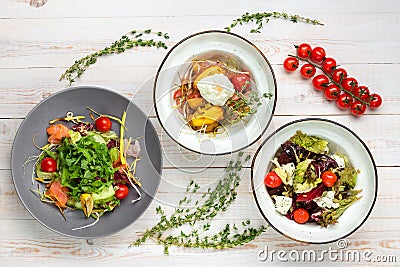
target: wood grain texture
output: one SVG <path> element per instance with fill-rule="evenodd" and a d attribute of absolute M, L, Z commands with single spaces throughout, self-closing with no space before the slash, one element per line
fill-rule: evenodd
<path fill-rule="evenodd" d="M 398 138 L 398 134 L 400 130 L 400 118 L 396 115 L 383 115 L 378 117 L 376 116 L 365 116 L 361 119 L 350 116 L 327 116 L 326 118 L 343 124 L 351 129 L 364 141 L 371 151 L 375 161 L 378 166 L 399 166 L 400 150 L 400 142 Z M 226 163 L 232 156 L 231 154 L 216 157 L 197 154 L 177 145 L 162 129 L 157 119 L 152 118 L 151 121 L 155 127 L 160 139 L 162 148 L 164 167 L 224 167 Z M 18 119 L 0 119 L 0 169 L 10 169 L 9 165 L 12 146 L 12 141 L 19 126 L 22 120 Z M 310 116 L 275 116 L 263 137 L 253 145 L 246 149 L 247 153 L 253 155 L 263 141 L 278 128 L 285 124 L 290 122 L 295 119 L 305 118 Z M 313 117 L 323 117 L 321 116 L 312 116 Z"/>
<path fill-rule="evenodd" d="M 37 104 L 42 100 L 65 87 L 63 83 L 58 82 L 58 78 L 64 70 L 59 68 L 35 68 L 33 69 L 4 69 L 0 71 L 0 78 L 3 82 L 0 86 L 0 93 L 2 97 L 0 101 L 1 118 L 23 118 Z M 95 85 L 112 89 L 130 98 L 147 114 L 154 117 L 152 96 L 153 92 L 153 79 L 158 67 L 142 67 L 116 68 L 112 71 L 100 62 L 99 67 L 89 68 L 82 79 L 73 85 Z M 325 101 L 323 94 L 314 90 L 311 81 L 298 78 L 299 73 L 286 74 L 280 65 L 273 65 L 278 86 L 276 115 L 322 115 L 320 110 L 324 110 L 324 115 L 346 115 L 350 112 L 339 110 L 334 103 Z M 372 92 L 378 92 L 382 94 L 384 103 L 381 108 L 373 111 L 368 110 L 367 114 L 375 115 L 396 114 L 400 113 L 400 93 L 398 89 L 400 85 L 398 79 L 391 79 L 397 75 L 397 68 L 387 64 L 363 64 L 359 65 L 352 65 L 347 69 L 363 84 L 369 86 Z M 8 94 L 12 90 L 14 94 Z"/>
<path fill-rule="evenodd" d="M 279 264 L 279 261 L 259 262 L 256 253 L 267 245 L 269 249 L 290 251 L 312 249 L 319 252 L 330 247 L 337 249 L 336 244 L 310 245 L 290 240 L 269 229 L 257 239 L 242 247 L 222 251 L 170 248 L 171 256 L 164 256 L 162 247 L 152 242 L 133 248 L 128 248 L 129 244 L 157 221 L 155 206 L 162 205 L 168 213 L 183 195 L 186 183 L 194 178 L 205 190 L 223 178 L 223 168 L 234 155 L 218 157 L 201 156 L 181 148 L 166 135 L 155 116 L 152 99 L 152 79 L 167 50 L 150 48 L 133 49 L 123 54 L 100 58 L 97 63 L 89 68 L 76 85 L 95 85 L 109 88 L 131 99 L 150 116 L 162 143 L 164 164 L 163 178 L 155 200 L 141 218 L 125 230 L 106 238 L 92 240 L 92 245 L 86 242 L 61 236 L 47 229 L 33 219 L 19 200 L 11 179 L 10 160 L 13 139 L 22 120 L 36 104 L 67 86 L 58 80 L 59 76 L 77 59 L 105 47 L 130 30 L 150 28 L 170 33 L 171 38 L 167 42 L 169 47 L 190 34 L 209 29 L 222 29 L 245 12 L 282 11 L 318 19 L 325 23 L 324 27 L 274 20 L 266 25 L 261 34 L 250 34 L 249 29 L 254 25 L 247 25 L 233 30 L 255 43 L 271 62 L 278 84 L 277 105 L 274 118 L 266 133 L 257 143 L 246 149 L 246 153 L 253 154 L 265 138 L 279 127 L 293 120 L 308 117 L 324 117 L 341 123 L 353 130 L 369 146 L 378 167 L 378 198 L 371 216 L 359 230 L 347 238 L 348 249 L 373 252 L 373 256 L 395 255 L 400 262 L 400 206 L 398 178 L 400 174 L 400 97 L 398 73 L 400 62 L 399 52 L 400 38 L 397 26 L 400 22 L 400 2 L 388 0 L 379 1 L 325 1 L 309 0 L 306 5 L 300 1 L 233 1 L 228 4 L 224 1 L 204 0 L 201 5 L 182 0 L 168 1 L 138 1 L 121 0 L 116 2 L 92 0 L 80 1 L 76 0 L 64 1 L 49 0 L 41 8 L 33 8 L 23 0 L 5 0 L 0 2 L 0 177 L 0 266 L 69 266 L 76 264 L 87 266 L 131 265 L 164 266 L 219 266 L 228 264 L 232 266 L 258 266 Z M 360 118 L 355 118 L 324 100 L 321 94 L 312 89 L 311 82 L 298 78 L 298 72 L 288 75 L 281 66 L 286 55 L 294 52 L 293 45 L 302 42 L 322 46 L 344 68 L 361 83 L 382 94 L 384 101 L 383 107 Z M 238 191 L 238 198 L 226 212 L 218 216 L 214 222 L 216 226 L 249 218 L 256 225 L 265 224 L 254 202 L 250 186 L 250 172 L 247 164 Z M 325 261 L 313 263 L 317 265 L 332 264 L 338 266 L 377 264 L 373 262 L 332 262 L 325 257 Z M 394 266 L 389 263 L 379 263 L 380 266 Z"/>

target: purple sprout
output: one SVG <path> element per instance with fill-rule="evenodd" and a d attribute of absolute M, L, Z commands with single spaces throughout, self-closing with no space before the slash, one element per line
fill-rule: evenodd
<path fill-rule="evenodd" d="M 71 127 L 73 131 L 78 132 L 83 136 L 86 136 L 88 132 L 88 131 L 92 131 L 94 129 L 94 125 L 90 123 L 85 123 L 81 122 Z"/>

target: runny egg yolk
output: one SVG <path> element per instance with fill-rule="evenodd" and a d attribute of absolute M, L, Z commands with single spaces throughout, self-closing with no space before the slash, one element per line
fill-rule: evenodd
<path fill-rule="evenodd" d="M 202 79 L 197 83 L 197 87 L 199 90 L 201 95 L 205 100 L 214 105 L 223 106 L 229 98 L 233 96 L 235 92 L 234 86 L 228 78 L 223 74 L 213 74 L 215 75 L 208 76 Z"/>

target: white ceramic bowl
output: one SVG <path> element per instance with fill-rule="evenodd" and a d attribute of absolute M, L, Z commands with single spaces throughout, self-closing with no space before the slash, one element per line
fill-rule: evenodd
<path fill-rule="evenodd" d="M 275 108 L 277 91 L 276 83 L 274 74 L 270 64 L 260 50 L 247 40 L 235 34 L 222 31 L 206 31 L 191 35 L 176 44 L 168 53 L 160 66 L 155 79 L 153 99 L 157 116 L 163 128 L 172 139 L 184 147 L 192 151 L 204 154 L 213 155 L 220 155 L 240 150 L 256 142 L 266 130 L 272 117 Z M 223 134 L 219 134 L 214 137 L 206 134 L 196 132 L 186 125 L 181 114 L 173 106 L 171 92 L 176 85 L 180 83 L 178 73 L 182 74 L 183 67 L 188 65 L 193 58 L 199 55 L 211 51 L 217 51 L 223 54 L 231 54 L 235 56 L 245 63 L 252 75 L 260 95 L 266 93 L 270 93 L 273 95 L 271 99 L 265 99 L 256 114 L 250 115 L 247 123 L 235 123 L 232 127 L 228 127 Z"/>
<path fill-rule="evenodd" d="M 291 122 L 281 127 L 267 138 L 257 151 L 253 159 L 251 176 L 253 193 L 255 198 L 256 203 L 261 213 L 271 226 L 280 233 L 294 240 L 311 243 L 330 243 L 345 237 L 351 234 L 355 231 L 365 222 L 373 208 L 377 195 L 377 170 L 372 155 L 363 141 L 353 131 L 338 123 L 323 119 L 305 119 Z M 266 174 L 271 166 L 270 162 L 273 158 L 280 145 L 289 139 L 298 130 L 328 140 L 331 148 L 348 156 L 350 161 L 354 167 L 361 170 L 361 172 L 358 177 L 355 189 L 360 189 L 364 190 L 360 194 L 362 198 L 349 207 L 342 215 L 339 219 L 337 224 L 329 226 L 325 228 L 315 224 L 298 224 L 275 211 L 273 202 L 267 191 L 263 181 Z"/>

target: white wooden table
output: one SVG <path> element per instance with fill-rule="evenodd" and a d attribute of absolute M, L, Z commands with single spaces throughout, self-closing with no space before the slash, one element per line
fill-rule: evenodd
<path fill-rule="evenodd" d="M 21 121 L 37 103 L 66 86 L 57 79 L 76 59 L 105 47 L 129 30 L 149 28 L 169 33 L 171 37 L 168 41 L 169 47 L 189 34 L 208 29 L 221 29 L 245 12 L 282 11 L 320 19 L 326 26 L 315 26 L 276 20 L 267 23 L 261 34 L 249 34 L 249 25 L 233 30 L 255 43 L 272 63 L 278 83 L 278 100 L 274 119 L 266 134 L 245 152 L 253 154 L 262 141 L 277 127 L 293 120 L 306 117 L 323 117 L 342 123 L 358 134 L 368 145 L 378 166 L 379 182 L 378 198 L 371 216 L 361 228 L 346 239 L 349 249 L 371 250 L 374 256 L 396 256 L 398 265 L 400 260 L 400 182 L 400 86 L 399 81 L 400 55 L 400 4 L 396 1 L 317 1 L 218 1 L 213 0 L 193 1 L 116 1 L 78 0 L 66 1 L 49 0 L 42 8 L 31 7 L 28 0 L 5 0 L 0 3 L 0 175 L 0 266 L 68 266 L 79 264 L 83 266 L 104 266 L 114 264 L 122 266 L 234 265 L 253 266 L 265 264 L 257 260 L 257 252 L 267 244 L 270 249 L 281 250 L 327 249 L 336 244 L 322 245 L 309 245 L 293 241 L 280 235 L 271 228 L 254 241 L 241 247 L 222 251 L 194 249 L 170 248 L 170 256 L 163 255 L 163 248 L 155 243 L 149 242 L 137 248 L 128 248 L 129 244 L 158 220 L 154 209 L 162 201 L 177 202 L 179 195 L 168 183 L 183 186 L 192 178 L 204 186 L 218 178 L 230 156 L 224 156 L 215 158 L 197 155 L 178 147 L 162 130 L 152 110 L 152 91 L 138 88 L 154 75 L 166 51 L 149 48 L 134 49 L 123 54 L 102 58 L 84 74 L 76 84 L 95 85 L 110 88 L 129 97 L 150 115 L 162 142 L 164 162 L 163 179 L 155 200 L 143 216 L 127 229 L 109 237 L 93 240 L 93 244 L 61 236 L 45 228 L 32 218 L 18 199 L 12 182 L 10 170 L 10 155 L 13 138 Z M 281 65 L 287 54 L 295 52 L 292 45 L 302 43 L 321 46 L 355 77 L 362 83 L 383 95 L 384 102 L 381 108 L 358 118 L 340 110 L 313 89 L 310 82 L 298 78 L 297 74 L 287 75 Z M 235 222 L 248 218 L 259 224 L 265 223 L 254 202 L 250 187 L 250 175 L 248 167 L 239 189 L 238 199 L 227 212 L 216 218 L 215 223 Z M 367 265 L 368 261 L 353 264 Z"/>

